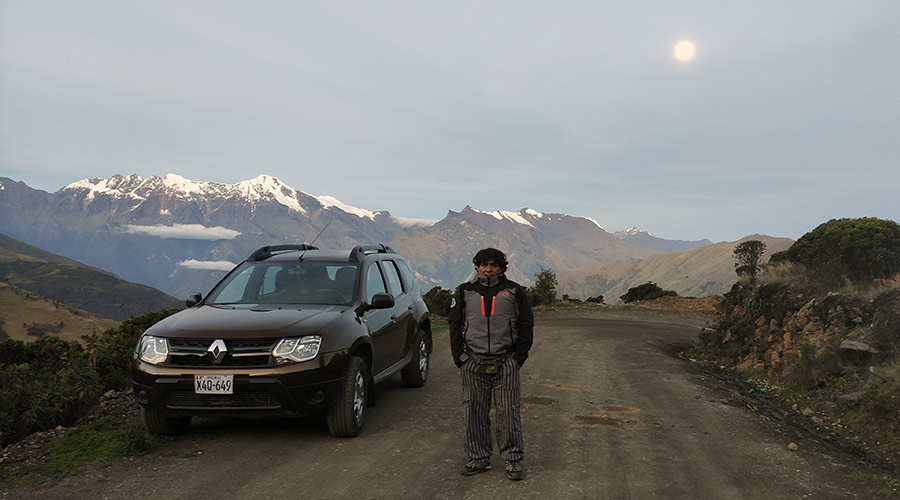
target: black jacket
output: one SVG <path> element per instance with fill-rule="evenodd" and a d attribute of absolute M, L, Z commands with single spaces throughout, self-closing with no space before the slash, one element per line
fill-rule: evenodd
<path fill-rule="evenodd" d="M 459 286 L 454 293 L 449 315 L 451 350 L 456 366 L 461 366 L 467 360 L 466 349 L 485 355 L 512 354 L 519 366 L 523 366 L 533 342 L 534 318 L 523 287 L 502 275 L 494 286 L 485 286 L 476 278 Z"/>

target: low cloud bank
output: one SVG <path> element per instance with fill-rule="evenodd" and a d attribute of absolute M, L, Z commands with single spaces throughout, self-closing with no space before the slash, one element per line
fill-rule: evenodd
<path fill-rule="evenodd" d="M 232 230 L 221 226 L 207 227 L 200 224 L 175 224 L 172 226 L 157 225 L 153 226 L 130 225 L 125 228 L 126 232 L 138 234 L 146 234 L 162 238 L 181 239 L 212 240 L 233 239 L 242 233 L 238 231 Z"/>
<path fill-rule="evenodd" d="M 194 259 L 190 259 L 179 262 L 177 265 L 188 269 L 207 270 L 224 271 L 229 271 L 236 266 L 234 263 L 227 261 L 199 261 Z"/>

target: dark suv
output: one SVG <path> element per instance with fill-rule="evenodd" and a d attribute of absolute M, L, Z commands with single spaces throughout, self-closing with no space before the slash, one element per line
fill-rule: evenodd
<path fill-rule="evenodd" d="M 406 386 L 421 387 L 427 380 L 432 342 L 429 315 L 407 262 L 386 245 L 357 246 L 351 250 L 320 250 L 307 244 L 261 247 L 218 282 L 205 299 L 197 293 L 187 299 L 188 308 L 157 323 L 143 334 L 136 348 L 132 374 L 135 395 L 140 402 L 145 425 L 152 433 L 173 434 L 186 430 L 192 416 L 302 416 L 326 410 L 329 429 L 334 436 L 357 436 L 363 428 L 367 407 L 374 403 L 373 385 L 399 371 Z"/>

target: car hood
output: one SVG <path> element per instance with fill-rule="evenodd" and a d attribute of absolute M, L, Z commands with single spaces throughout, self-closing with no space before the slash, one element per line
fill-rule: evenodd
<path fill-rule="evenodd" d="M 353 314 L 348 308 L 335 306 L 326 308 L 290 309 L 257 308 L 203 305 L 199 307 L 188 309 L 166 318 L 147 330 L 147 334 L 169 337 L 202 338 L 212 337 L 219 338 L 259 338 L 278 337 L 302 334 L 313 334 L 342 315 Z"/>

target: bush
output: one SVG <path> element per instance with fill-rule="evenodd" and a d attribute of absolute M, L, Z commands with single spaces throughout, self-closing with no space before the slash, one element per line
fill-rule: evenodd
<path fill-rule="evenodd" d="M 664 296 L 677 296 L 676 292 L 669 290 L 664 290 L 653 282 L 649 282 L 638 286 L 630 288 L 624 295 L 620 296 L 620 300 L 625 303 L 629 303 L 637 301 L 652 300 Z"/>
<path fill-rule="evenodd" d="M 593 303 L 601 304 L 605 304 L 604 297 L 601 295 L 599 295 L 595 297 L 590 297 L 586 299 L 586 302 Z"/>
<path fill-rule="evenodd" d="M 451 301 L 453 296 L 453 291 L 436 286 L 431 289 L 423 295 L 423 299 L 431 313 L 445 317 L 449 315 Z"/>
<path fill-rule="evenodd" d="M 130 383 L 129 371 L 134 349 L 139 336 L 149 327 L 178 310 L 162 310 L 126 320 L 119 327 L 108 330 L 100 336 L 94 335 L 85 338 L 87 349 L 77 342 L 66 341 L 50 336 L 44 336 L 28 344 L 14 340 L 0 340 L 0 445 L 6 445 L 32 433 L 63 425 L 71 425 L 98 400 L 100 394 L 107 389 L 125 389 Z"/>
<path fill-rule="evenodd" d="M 58 426 L 73 424 L 82 413 L 97 401 L 101 388 L 96 373 L 91 365 L 88 354 L 77 342 L 64 341 L 55 337 L 43 337 L 29 344 L 13 340 L 0 341 L 0 430 L 0 444 L 5 445 L 34 432 Z"/>
<path fill-rule="evenodd" d="M 869 282 L 876 278 L 891 278 L 900 271 L 900 226 L 896 222 L 874 218 L 860 218 L 858 219 L 832 219 L 799 238 L 788 250 L 774 254 L 769 261 L 775 263 L 787 261 L 802 265 L 833 283 L 846 279 L 856 283 Z"/>
<path fill-rule="evenodd" d="M 118 327 L 110 329 L 104 332 L 97 343 L 93 357 L 96 361 L 96 370 L 100 381 L 105 389 L 113 389 L 120 390 L 130 386 L 130 368 L 133 357 L 133 353 L 139 338 L 147 329 L 159 321 L 179 311 L 175 309 L 165 309 L 159 311 L 149 312 L 137 317 L 133 317 L 121 323 Z M 90 345 L 89 339 L 84 340 Z"/>

